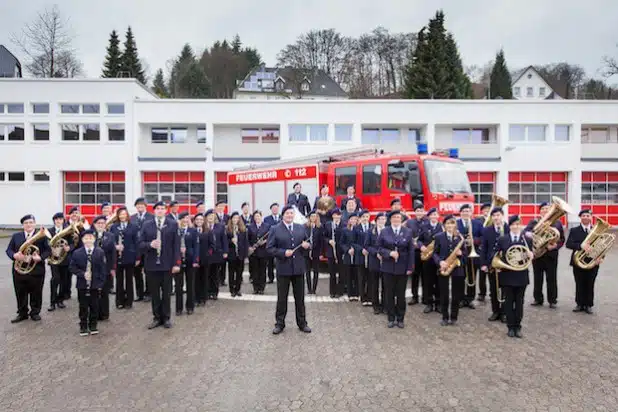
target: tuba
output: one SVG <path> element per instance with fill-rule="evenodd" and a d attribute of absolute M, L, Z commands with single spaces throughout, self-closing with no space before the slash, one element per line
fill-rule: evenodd
<path fill-rule="evenodd" d="M 492 210 L 496 207 L 502 207 L 510 202 L 506 199 L 501 197 L 495 194 L 492 194 L 492 202 L 490 208 L 490 212 L 489 214 L 486 218 L 483 224 L 483 227 L 487 227 L 491 225 L 491 210 Z"/>
<path fill-rule="evenodd" d="M 600 218 L 596 218 L 596 222 L 594 226 L 582 243 L 582 245 L 586 244 L 590 246 L 590 250 L 586 251 L 582 249 L 575 252 L 573 259 L 573 263 L 579 268 L 587 270 L 594 268 L 597 264 L 597 259 L 603 259 L 611 248 L 615 240 L 615 234 L 606 233 L 612 226 Z"/>
<path fill-rule="evenodd" d="M 440 275 L 445 276 L 450 276 L 453 270 L 461 265 L 461 261 L 457 255 L 457 252 L 461 250 L 465 241 L 463 236 L 459 235 L 461 239 L 456 246 L 449 256 L 447 257 L 445 261 L 447 264 L 447 268 L 439 271 Z"/>
<path fill-rule="evenodd" d="M 65 228 L 59 232 L 54 235 L 49 241 L 49 245 L 51 249 L 51 254 L 47 261 L 51 265 L 58 265 L 62 263 L 66 258 L 68 254 L 64 249 L 65 246 L 69 246 L 69 244 L 65 238 L 68 236 L 78 232 L 74 225 L 70 225 Z"/>
<path fill-rule="evenodd" d="M 39 248 L 34 244 L 45 237 L 51 238 L 51 235 L 48 230 L 42 227 L 36 234 L 34 234 L 21 245 L 18 252 L 25 256 L 25 261 L 20 261 L 16 260 L 14 263 L 14 268 L 16 272 L 23 275 L 31 273 L 35 268 L 37 263 L 32 259 L 35 254 L 39 254 L 40 252 Z"/>
<path fill-rule="evenodd" d="M 545 254 L 548 250 L 548 245 L 557 243 L 560 238 L 560 234 L 558 230 L 551 226 L 563 216 L 568 213 L 574 214 L 575 212 L 565 201 L 555 196 L 552 199 L 552 204 L 550 209 L 546 215 L 541 219 L 537 223 L 532 230 L 533 236 L 533 243 L 534 257 L 535 259 Z"/>
<path fill-rule="evenodd" d="M 320 197 L 317 202 L 316 208 L 319 214 L 325 215 L 326 214 L 336 206 L 335 202 L 333 198 L 329 196 L 325 197 Z"/>

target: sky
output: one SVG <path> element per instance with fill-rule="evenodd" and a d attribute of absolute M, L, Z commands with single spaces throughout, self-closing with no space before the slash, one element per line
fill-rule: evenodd
<path fill-rule="evenodd" d="M 140 55 L 148 64 L 151 78 L 158 67 L 166 69 L 166 63 L 178 54 L 186 42 L 199 52 L 217 40 L 230 39 L 238 33 L 245 45 L 256 47 L 267 65 L 275 65 L 277 52 L 307 30 L 333 28 L 347 36 L 357 36 L 381 25 L 392 32 L 417 32 L 441 7 L 446 15 L 446 28 L 455 35 L 464 64 L 481 66 L 494 58 L 497 49 L 504 48 L 508 66 L 513 70 L 530 65 L 565 61 L 583 66 L 589 76 L 599 76 L 604 54 L 618 57 L 618 32 L 615 18 L 618 14 L 618 0 L 520 0 L 516 1 L 478 0 L 293 0 L 176 0 L 63 0 L 57 2 L 62 15 L 68 18 L 74 37 L 74 46 L 88 77 L 99 77 L 110 32 L 115 29 L 124 34 L 128 25 L 132 26 Z M 19 33 L 24 25 L 35 18 L 37 12 L 55 4 L 45 0 L 0 0 L 0 44 L 4 44 L 20 58 L 20 52 L 9 40 L 10 33 Z"/>

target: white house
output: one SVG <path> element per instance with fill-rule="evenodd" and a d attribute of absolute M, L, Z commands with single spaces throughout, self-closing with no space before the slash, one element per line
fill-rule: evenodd
<path fill-rule="evenodd" d="M 515 75 L 512 82 L 512 90 L 514 98 L 520 100 L 535 100 L 558 99 L 562 99 L 551 86 L 547 81 L 533 66 L 529 66 Z"/>

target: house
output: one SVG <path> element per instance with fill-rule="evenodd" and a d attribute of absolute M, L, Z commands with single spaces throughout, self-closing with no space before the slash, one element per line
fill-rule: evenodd
<path fill-rule="evenodd" d="M 234 99 L 257 100 L 272 100 L 295 99 L 319 100 L 348 99 L 347 93 L 331 77 L 322 70 L 316 69 L 298 69 L 289 67 L 279 68 L 271 68 L 261 65 L 252 70 L 243 80 L 239 81 L 234 93 Z"/>
<path fill-rule="evenodd" d="M 4 46 L 0 44 L 0 77 L 21 78 L 22 76 L 22 68 L 20 63 L 18 59 Z"/>
<path fill-rule="evenodd" d="M 513 75 L 512 87 L 513 93 L 513 98 L 519 100 L 542 100 L 561 99 L 563 98 L 557 90 L 561 89 L 560 85 L 553 85 L 533 66 L 528 66 L 528 67 L 518 72 Z"/>

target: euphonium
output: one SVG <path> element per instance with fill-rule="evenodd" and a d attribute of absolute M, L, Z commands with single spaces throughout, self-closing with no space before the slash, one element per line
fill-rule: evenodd
<path fill-rule="evenodd" d="M 48 259 L 48 263 L 52 265 L 59 265 L 65 260 L 68 255 L 64 248 L 65 246 L 69 246 L 69 244 L 65 238 L 70 235 L 71 235 L 77 231 L 73 225 L 70 225 L 65 228 L 54 235 L 49 241 L 49 245 L 51 249 L 51 254 Z"/>
<path fill-rule="evenodd" d="M 336 206 L 334 199 L 331 197 L 320 197 L 318 200 L 316 207 L 317 211 L 321 214 L 325 214 L 327 213 Z"/>
<path fill-rule="evenodd" d="M 544 217 L 538 221 L 532 230 L 533 236 L 533 242 L 534 258 L 537 258 L 545 254 L 548 250 L 548 245 L 559 242 L 560 234 L 558 230 L 551 226 L 563 216 L 568 213 L 575 213 L 572 209 L 566 202 L 559 198 L 554 196 L 552 199 L 552 204 L 550 209 Z"/>
<path fill-rule="evenodd" d="M 445 276 L 449 276 L 455 268 L 460 266 L 461 264 L 460 260 L 458 255 L 457 257 L 457 252 L 461 250 L 465 241 L 464 237 L 459 234 L 460 240 L 450 255 L 446 258 L 445 262 L 447 263 L 447 268 L 439 271 L 440 275 Z"/>
<path fill-rule="evenodd" d="M 487 227 L 491 225 L 491 210 L 492 210 L 496 207 L 502 207 L 510 202 L 506 199 L 501 197 L 495 194 L 492 194 L 492 202 L 490 208 L 490 212 L 486 218 L 483 225 L 485 227 Z"/>
<path fill-rule="evenodd" d="M 41 229 L 35 234 L 34 234 L 21 245 L 18 252 L 22 254 L 27 259 L 24 261 L 20 261 L 16 260 L 14 263 L 14 268 L 16 272 L 23 275 L 28 274 L 33 271 L 37 263 L 33 260 L 33 256 L 40 253 L 39 248 L 34 244 L 41 239 L 47 237 L 51 238 L 49 231 L 42 226 Z"/>
<path fill-rule="evenodd" d="M 573 257 L 573 263 L 579 268 L 587 270 L 594 268 L 597 264 L 597 259 L 603 259 L 611 248 L 615 240 L 615 234 L 606 233 L 612 226 L 600 218 L 596 218 L 596 222 L 589 234 L 586 237 L 582 243 L 582 245 L 589 245 L 590 249 L 586 251 L 582 249 L 576 252 Z"/>

